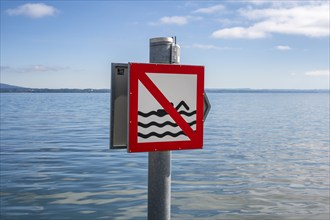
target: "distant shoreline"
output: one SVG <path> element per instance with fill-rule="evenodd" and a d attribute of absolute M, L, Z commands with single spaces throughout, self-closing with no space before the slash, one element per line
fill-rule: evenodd
<path fill-rule="evenodd" d="M 299 90 L 295 89 L 205 89 L 206 93 L 329 93 L 330 95 L 330 90 L 324 89 Z M 0 93 L 111 93 L 111 89 L 0 89 Z"/>
<path fill-rule="evenodd" d="M 330 90 L 328 89 L 206 89 L 204 90 L 208 93 L 330 93 Z"/>
<path fill-rule="evenodd" d="M 0 93 L 110 93 L 112 89 L 90 89 L 92 88 L 84 89 L 73 89 L 65 88 L 59 89 L 37 88 L 28 88 L 16 86 L 0 83 Z M 330 93 L 330 89 L 252 89 L 248 88 L 228 89 L 221 89 L 207 88 L 204 90 L 208 93 Z"/>
<path fill-rule="evenodd" d="M 108 89 L 27 89 L 29 88 L 23 89 L 6 89 L 1 88 L 0 91 L 0 93 L 110 93 L 110 90 Z"/>

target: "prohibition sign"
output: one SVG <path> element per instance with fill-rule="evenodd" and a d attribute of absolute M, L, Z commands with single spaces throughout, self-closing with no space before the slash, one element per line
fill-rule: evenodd
<path fill-rule="evenodd" d="M 203 134 L 204 94 L 204 66 L 160 64 L 129 63 L 129 119 L 128 152 L 139 152 L 162 151 L 173 150 L 196 149 L 201 149 L 203 145 Z M 158 125 L 158 130 L 163 132 L 161 134 L 153 131 L 154 127 L 149 128 L 149 135 L 141 134 L 138 127 L 142 124 L 139 114 L 143 114 L 139 110 L 139 106 L 149 106 L 148 100 L 144 103 L 140 103 L 142 94 L 139 88 L 143 87 L 153 97 L 151 101 L 156 102 L 163 108 L 160 110 L 150 109 L 150 113 L 164 113 L 159 116 L 165 115 L 173 121 L 167 123 L 181 131 L 175 134 L 165 131 L 165 123 L 161 124 L 153 121 L 148 125 Z M 195 104 L 190 110 L 195 110 L 189 113 L 194 113 L 195 121 L 191 123 L 187 122 L 186 116 L 184 116 L 185 111 L 179 110 L 182 105 L 189 110 L 189 106 L 184 102 L 184 97 L 181 103 L 174 103 L 169 98 L 169 91 L 172 91 L 171 96 L 172 98 L 174 93 L 180 101 L 180 93 L 184 93 L 186 87 L 191 87 L 189 91 L 195 91 L 190 96 L 193 100 Z M 187 86 L 177 86 L 176 79 L 185 79 L 196 79 L 187 81 Z M 142 139 L 153 135 L 165 138 L 156 139 L 158 141 L 142 141 Z M 166 88 L 162 87 L 158 87 L 159 83 L 154 80 L 157 76 L 162 77 L 162 81 L 165 81 Z M 180 135 L 186 138 L 175 138 Z M 171 139 L 164 137 L 172 135 Z M 174 86 L 179 87 L 174 89 Z M 144 114 L 148 116 L 151 114 Z"/>

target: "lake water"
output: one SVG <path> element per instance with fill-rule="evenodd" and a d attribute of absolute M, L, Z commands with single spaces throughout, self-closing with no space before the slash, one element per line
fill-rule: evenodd
<path fill-rule="evenodd" d="M 208 94 L 212 107 L 205 124 L 204 150 L 172 151 L 172 219 L 188 220 L 193 219 L 307 219 L 329 219 L 329 93 L 211 93 Z M 147 153 L 128 154 L 125 150 L 109 150 L 109 120 L 110 105 L 109 94 L 38 94 L 1 94 L 1 220 L 10 219 L 55 219 L 147 219 Z"/>

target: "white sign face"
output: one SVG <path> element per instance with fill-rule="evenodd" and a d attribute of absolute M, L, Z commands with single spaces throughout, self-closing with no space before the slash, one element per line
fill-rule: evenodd
<path fill-rule="evenodd" d="M 186 65 L 156 64 L 129 63 L 129 89 L 128 152 L 145 152 L 194 149 L 202 149 L 203 145 L 203 134 L 204 92 L 204 66 L 198 66 Z"/>
<path fill-rule="evenodd" d="M 138 138 L 137 143 L 159 142 L 184 141 L 190 140 L 172 118 L 164 109 L 144 85 L 139 80 L 138 85 Z M 146 73 L 146 74 L 178 112 L 189 125 L 193 131 L 196 131 L 196 121 L 197 99 L 197 74 L 179 74 Z"/>

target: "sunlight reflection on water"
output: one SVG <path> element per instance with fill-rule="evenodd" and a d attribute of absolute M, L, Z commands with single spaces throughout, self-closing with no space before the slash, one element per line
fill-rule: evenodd
<path fill-rule="evenodd" d="M 208 94 L 212 108 L 205 124 L 204 150 L 172 152 L 172 219 L 329 219 L 329 94 Z M 127 154 L 125 150 L 108 150 L 109 124 L 109 94 L 1 94 L 1 219 L 147 219 L 147 153 Z"/>

